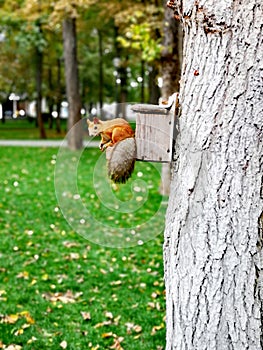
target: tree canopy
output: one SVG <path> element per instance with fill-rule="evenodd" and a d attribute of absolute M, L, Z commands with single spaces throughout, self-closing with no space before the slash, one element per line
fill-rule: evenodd
<path fill-rule="evenodd" d="M 127 2 L 114 0 L 109 2 L 90 0 L 59 0 L 55 1 L 27 0 L 2 0 L 0 4 L 0 77 L 1 100 L 5 99 L 13 91 L 29 100 L 34 100 L 36 96 L 34 65 L 36 50 L 43 55 L 43 69 L 42 90 L 43 96 L 48 98 L 52 96 L 56 99 L 58 95 L 65 95 L 62 30 L 62 21 L 65 16 L 76 19 L 77 23 L 78 49 L 78 58 L 80 81 L 80 91 L 83 105 L 91 105 L 100 101 L 102 88 L 104 102 L 111 102 L 116 99 L 116 87 L 119 83 L 120 72 L 115 63 L 117 57 L 126 70 L 127 76 L 127 98 L 131 101 L 140 101 L 141 67 L 141 61 L 146 62 L 146 70 L 143 84 L 147 86 L 147 75 L 152 65 L 156 65 L 160 62 L 161 46 L 161 31 L 163 11 L 161 1 L 150 1 L 146 3 L 142 1 L 136 1 L 127 6 Z M 100 70 L 103 65 L 103 87 L 100 87 Z M 58 90 L 57 78 L 59 74 L 62 78 Z"/>

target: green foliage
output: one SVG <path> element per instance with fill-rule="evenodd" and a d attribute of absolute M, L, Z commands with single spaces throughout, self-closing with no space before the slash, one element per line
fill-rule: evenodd
<path fill-rule="evenodd" d="M 58 206 L 54 191 L 53 179 L 57 150 L 53 149 L 6 148 L 0 147 L 2 177 L 0 183 L 1 198 L 0 237 L 1 241 L 0 256 L 0 302 L 1 306 L 0 325 L 0 347 L 7 347 L 12 344 L 17 349 L 29 350 L 56 349 L 124 349 L 135 350 L 164 349 L 165 338 L 164 321 L 165 309 L 162 258 L 162 240 L 160 236 L 140 246 L 124 249 L 111 249 L 91 243 L 74 232 L 66 222 Z M 93 189 L 90 184 L 95 163 L 101 151 L 93 149 L 86 149 L 82 156 L 79 182 L 83 196 L 88 193 L 92 194 Z M 146 171 L 142 162 L 137 170 L 145 173 L 145 180 L 158 192 L 159 178 Z M 96 210 L 95 198 L 85 202 Z M 114 220 L 121 220 L 117 212 Z M 102 230 L 98 235 L 105 234 Z M 100 215 L 98 207 L 96 214 Z"/>
<path fill-rule="evenodd" d="M 76 17 L 78 34 L 78 57 L 82 100 L 83 104 L 94 104 L 98 102 L 100 93 L 99 78 L 99 65 L 98 30 L 102 35 L 103 54 L 102 58 L 103 70 L 103 90 L 104 102 L 113 102 L 117 96 L 116 78 L 113 74 L 116 69 L 113 64 L 114 57 L 121 57 L 129 69 L 127 86 L 125 88 L 128 92 L 128 101 L 140 101 L 140 87 L 136 88 L 130 86 L 130 82 L 135 81 L 141 74 L 140 69 L 142 60 L 150 65 L 155 64 L 160 59 L 161 45 L 162 5 L 152 1 L 145 3 L 141 1 L 136 1 L 127 6 L 127 2 L 114 0 L 98 2 L 94 0 L 60 0 L 52 1 L 18 0 L 20 1 L 6 0 L 0 3 L 0 32 L 5 32 L 5 40 L 0 45 L 0 87 L 2 96 L 7 97 L 12 91 L 26 96 L 31 100 L 35 98 L 35 81 L 34 60 L 36 49 L 43 54 L 43 96 L 55 101 L 65 97 L 65 86 L 63 56 L 62 29 L 62 22 L 65 16 Z M 58 84 L 58 63 L 59 59 L 61 63 L 61 80 Z M 120 53 L 116 48 L 116 27 L 117 29 L 118 43 L 121 48 Z M 144 86 L 147 90 L 146 78 Z"/>
<path fill-rule="evenodd" d="M 34 50 L 37 48 L 38 51 L 42 52 L 46 49 L 48 44 L 47 41 L 44 36 L 43 31 L 41 27 L 41 24 L 37 22 L 32 22 L 29 26 L 26 22 L 22 26 L 21 24 L 20 30 L 15 37 L 15 39 L 17 42 L 21 53 L 21 51 Z"/>
<path fill-rule="evenodd" d="M 116 14 L 116 22 L 120 29 L 120 33 L 118 40 L 123 48 L 130 49 L 138 52 L 141 54 L 141 58 L 146 62 L 152 62 L 158 60 L 160 57 L 162 48 L 161 43 L 161 30 L 163 14 L 162 3 L 159 7 L 150 3 L 146 5 L 142 3 L 141 4 L 135 3 L 132 7 L 126 8 L 120 13 Z"/>
<path fill-rule="evenodd" d="M 140 24 L 131 24 L 127 30 L 124 36 L 118 36 L 118 40 L 123 48 L 130 48 L 141 53 L 141 59 L 146 62 L 150 62 L 154 61 L 159 58 L 160 58 L 162 46 L 161 48 L 161 38 L 155 39 L 157 38 L 152 37 L 152 32 L 151 27 L 149 23 L 144 23 Z"/>

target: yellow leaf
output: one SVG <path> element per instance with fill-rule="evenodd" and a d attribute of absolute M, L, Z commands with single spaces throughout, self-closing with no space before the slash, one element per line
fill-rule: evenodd
<path fill-rule="evenodd" d="M 29 323 L 31 325 L 35 323 L 35 321 L 32 317 L 28 311 L 23 311 L 19 313 L 19 316 L 21 316 L 25 318 L 28 324 Z"/>
<path fill-rule="evenodd" d="M 29 277 L 29 273 L 26 271 L 22 271 L 24 272 L 21 272 L 15 277 L 20 278 L 28 279 Z"/>
<path fill-rule="evenodd" d="M 107 332 L 109 333 L 104 333 L 102 334 L 102 338 L 109 338 L 114 336 L 112 332 Z"/>
<path fill-rule="evenodd" d="M 41 279 L 44 281 L 47 281 L 49 279 L 49 275 L 47 274 L 43 274 L 45 275 L 42 275 Z"/>
<path fill-rule="evenodd" d="M 37 338 L 33 336 L 32 337 L 32 338 L 27 341 L 27 344 L 31 344 L 33 342 L 37 340 Z"/>
<path fill-rule="evenodd" d="M 10 314 L 12 315 L 8 315 L 4 316 L 3 321 L 5 323 L 11 324 L 15 324 L 19 318 L 19 315 L 17 314 Z"/>
<path fill-rule="evenodd" d="M 37 282 L 37 280 L 36 279 L 32 279 L 31 283 L 29 284 L 32 286 L 36 284 Z"/>
<path fill-rule="evenodd" d="M 152 328 L 151 335 L 155 335 L 157 331 L 163 329 L 164 328 L 164 324 L 163 323 L 158 326 L 155 326 Z"/>
<path fill-rule="evenodd" d="M 24 330 L 23 329 L 19 329 L 13 334 L 16 336 L 22 335 L 24 332 Z"/>

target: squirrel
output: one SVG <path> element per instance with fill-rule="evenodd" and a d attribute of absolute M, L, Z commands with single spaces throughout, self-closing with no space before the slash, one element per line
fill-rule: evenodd
<path fill-rule="evenodd" d="M 106 150 L 106 154 L 108 173 L 109 178 L 116 183 L 125 183 L 130 177 L 134 169 L 136 154 L 135 134 L 129 123 L 124 118 L 118 118 L 107 121 L 103 121 L 94 117 L 93 122 L 87 119 L 89 134 L 91 136 L 101 135 L 101 141 L 99 147 L 101 151 Z"/>

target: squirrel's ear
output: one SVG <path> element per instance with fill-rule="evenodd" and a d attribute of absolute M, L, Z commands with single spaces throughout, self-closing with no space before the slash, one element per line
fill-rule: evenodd
<path fill-rule="evenodd" d="M 94 124 L 99 124 L 101 121 L 97 118 L 95 116 L 93 120 Z"/>
<path fill-rule="evenodd" d="M 88 118 L 87 121 L 87 123 L 90 127 L 91 122 Z"/>

